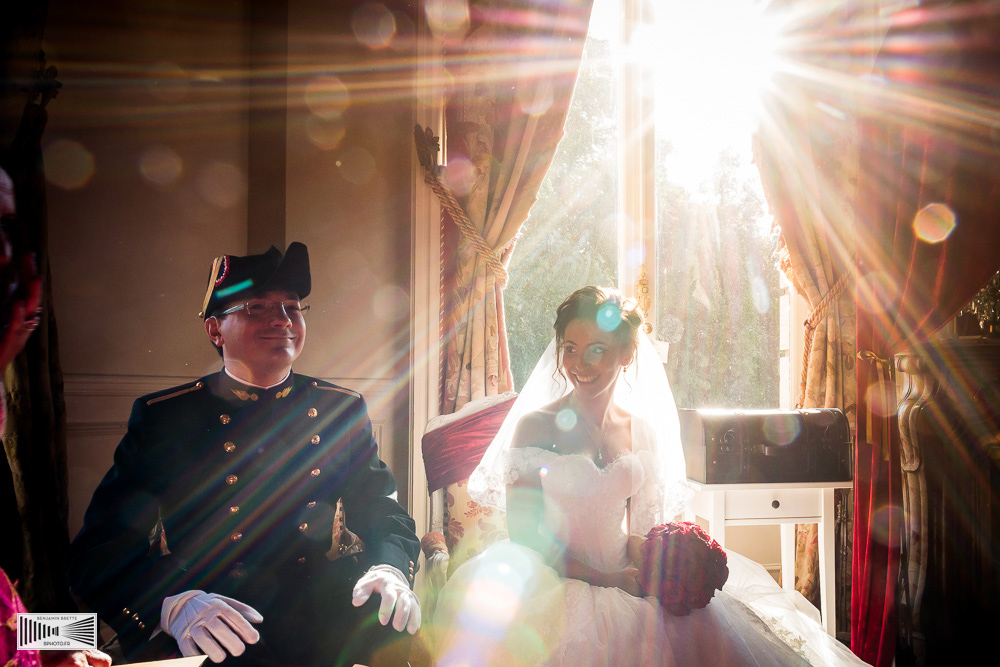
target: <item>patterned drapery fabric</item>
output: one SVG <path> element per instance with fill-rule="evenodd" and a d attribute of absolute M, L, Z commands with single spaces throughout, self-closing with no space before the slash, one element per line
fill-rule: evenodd
<path fill-rule="evenodd" d="M 765 126 L 755 145 L 755 157 L 772 214 L 782 231 L 782 267 L 798 294 L 805 298 L 812 312 L 806 322 L 802 384 L 796 388 L 796 408 L 840 408 L 846 413 L 853 433 L 856 425 L 855 358 L 855 309 L 851 269 L 856 245 L 853 238 L 855 187 L 858 171 L 858 150 L 854 125 L 837 121 L 814 105 L 802 104 L 796 106 L 798 117 L 793 124 L 784 106 L 770 110 L 773 125 Z M 820 601 L 817 524 L 799 524 L 796 530 L 795 588 L 814 604 Z M 790 155 L 800 156 L 799 160 L 788 159 Z M 780 127 L 780 142 L 775 138 Z"/>
<path fill-rule="evenodd" d="M 448 209 L 443 212 L 442 253 L 443 380 L 441 414 L 453 413 L 471 400 L 513 390 L 507 347 L 502 292 L 506 282 L 506 267 L 520 228 L 527 218 L 562 134 L 585 42 L 592 0 L 562 0 L 512 15 L 500 3 L 489 1 L 470 3 L 471 30 L 463 42 L 448 49 L 457 64 L 449 70 L 458 83 L 447 108 L 448 160 L 441 180 L 452 191 L 474 232 L 459 223 Z M 457 567 L 470 554 L 485 546 L 495 529 L 485 528 L 476 503 L 469 498 L 462 483 L 445 488 L 450 507 L 461 508 L 467 523 L 446 530 L 452 552 L 451 568 Z"/>

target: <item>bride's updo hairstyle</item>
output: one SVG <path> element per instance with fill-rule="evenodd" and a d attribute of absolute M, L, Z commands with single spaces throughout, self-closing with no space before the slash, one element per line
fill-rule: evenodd
<path fill-rule="evenodd" d="M 555 331 L 557 356 L 561 358 L 567 325 L 574 319 L 594 320 L 600 328 L 613 334 L 617 342 L 625 348 L 634 352 L 638 343 L 638 334 L 645 320 L 636 300 L 624 298 L 617 289 L 597 286 L 586 286 L 574 292 L 556 309 Z"/>

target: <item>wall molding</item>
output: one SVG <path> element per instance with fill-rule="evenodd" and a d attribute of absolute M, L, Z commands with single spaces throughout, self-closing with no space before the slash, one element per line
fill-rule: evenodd
<path fill-rule="evenodd" d="M 66 396 L 123 396 L 135 399 L 152 392 L 193 381 L 202 376 L 127 375 L 123 374 L 63 374 L 64 392 Z M 358 391 L 367 397 L 389 395 L 394 385 L 394 381 L 380 378 L 346 378 L 317 376 L 319 379 Z"/>
<path fill-rule="evenodd" d="M 196 380 L 199 376 L 190 376 L 83 374 L 65 374 L 63 379 L 67 410 L 67 436 L 73 438 L 107 437 L 118 439 L 126 432 L 130 406 L 135 399 L 150 393 Z M 320 377 L 325 381 L 360 391 L 365 396 L 370 411 L 375 407 L 375 414 L 371 414 L 374 436 L 380 447 L 380 456 L 385 454 L 382 449 L 383 435 L 389 427 L 388 422 L 389 415 L 378 414 L 378 407 L 385 404 L 391 397 L 394 384 L 391 380 L 372 378 L 348 378 Z"/>

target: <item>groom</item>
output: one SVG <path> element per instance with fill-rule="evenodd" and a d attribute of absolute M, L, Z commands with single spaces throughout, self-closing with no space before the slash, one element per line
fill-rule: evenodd
<path fill-rule="evenodd" d="M 293 242 L 283 256 L 275 247 L 260 255 L 218 257 L 213 264 L 203 305 L 204 330 L 222 358 L 224 369 L 193 382 L 142 397 L 134 405 L 126 434 L 115 452 L 114 463 L 96 490 L 71 550 L 70 578 L 73 591 L 115 629 L 127 657 L 206 654 L 215 662 L 245 666 L 326 666 L 352 663 L 377 664 L 378 649 L 415 632 L 420 626 L 420 607 L 410 587 L 419 547 L 413 521 L 396 501 L 396 484 L 379 457 L 364 399 L 354 391 L 291 372 L 306 337 L 304 298 L 312 291 L 306 246 Z M 354 535 L 341 524 L 344 515 Z"/>

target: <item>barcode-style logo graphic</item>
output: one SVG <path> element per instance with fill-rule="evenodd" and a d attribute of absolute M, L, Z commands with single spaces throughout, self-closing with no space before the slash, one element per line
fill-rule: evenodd
<path fill-rule="evenodd" d="M 97 614 L 85 613 L 55 614 L 27 613 L 17 613 L 17 650 L 78 650 L 97 647 Z"/>

